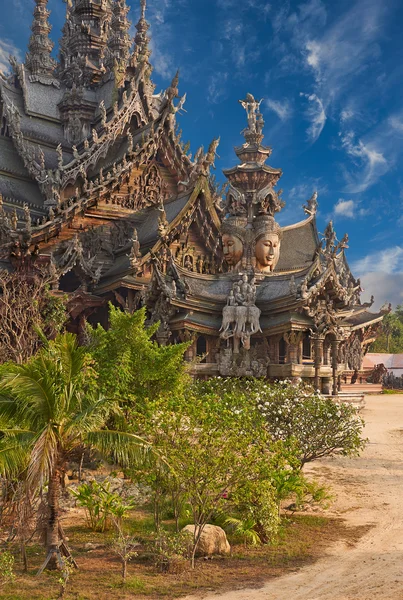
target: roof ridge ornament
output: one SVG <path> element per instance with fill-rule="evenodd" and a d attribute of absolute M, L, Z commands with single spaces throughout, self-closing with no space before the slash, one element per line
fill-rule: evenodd
<path fill-rule="evenodd" d="M 260 106 L 263 100 L 257 101 L 252 94 L 248 93 L 246 96 L 245 100 L 239 100 L 239 102 L 245 110 L 247 114 L 248 127 L 244 129 L 241 133 L 244 136 L 247 143 L 260 144 L 264 137 L 263 133 L 264 121 L 262 113 L 260 111 Z"/>

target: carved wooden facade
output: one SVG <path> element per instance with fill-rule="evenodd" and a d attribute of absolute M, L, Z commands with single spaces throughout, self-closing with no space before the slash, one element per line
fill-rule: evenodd
<path fill-rule="evenodd" d="M 31 38 L 25 65 L 11 59 L 12 74 L 0 78 L 0 268 L 32 269 L 35 261 L 51 270 L 55 288 L 68 293 L 72 328 L 80 332 L 87 318 L 106 324 L 108 300 L 130 311 L 146 305 L 151 322 L 160 322 L 157 338 L 161 344 L 192 341 L 187 357 L 196 376 L 263 376 L 278 378 L 299 376 L 313 381 L 322 391 L 337 393 L 337 380 L 343 369 L 359 369 L 369 340 L 373 339 L 384 312 L 372 315 L 360 300 L 360 282 L 352 276 L 345 258 L 348 236 L 338 241 L 331 222 L 321 240 L 316 229 L 317 193 L 303 207 L 307 217 L 297 224 L 281 228 L 274 218 L 285 204 L 277 184 L 283 172 L 266 164 L 272 150 L 262 144 L 264 123 L 259 104 L 250 93 L 241 103 L 248 115 L 243 144 L 235 149 L 241 164 L 224 172 L 228 182 L 223 197 L 210 175 L 219 140 L 214 140 L 206 152 L 201 148 L 192 159 L 181 140 L 176 119 L 187 97 L 179 98 L 177 74 L 165 92 L 154 94 L 145 1 L 141 0 L 141 12 L 133 49 L 129 34 L 128 8 L 123 0 L 74 0 L 68 3 L 58 63 L 52 60 L 46 0 L 36 0 Z"/>

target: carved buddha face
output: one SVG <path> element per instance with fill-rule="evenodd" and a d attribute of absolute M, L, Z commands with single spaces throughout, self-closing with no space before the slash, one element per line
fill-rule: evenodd
<path fill-rule="evenodd" d="M 268 273 L 273 271 L 279 260 L 280 248 L 280 240 L 277 233 L 267 233 L 260 237 L 256 242 L 255 253 L 257 261 L 257 267 L 260 271 Z"/>
<path fill-rule="evenodd" d="M 224 258 L 226 262 L 229 266 L 234 266 L 238 264 L 241 259 L 243 255 L 243 243 L 239 237 L 229 234 L 224 234 L 222 237 L 222 241 Z"/>

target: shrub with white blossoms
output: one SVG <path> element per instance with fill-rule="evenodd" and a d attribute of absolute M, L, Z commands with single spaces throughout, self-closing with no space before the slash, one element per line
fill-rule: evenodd
<path fill-rule="evenodd" d="M 221 390 L 222 395 L 235 399 L 236 410 L 236 398 L 240 396 L 247 397 L 252 404 L 257 405 L 266 422 L 270 435 L 274 441 L 288 441 L 292 439 L 297 445 L 299 459 L 302 467 L 305 463 L 327 456 L 337 455 L 356 456 L 365 447 L 366 441 L 362 437 L 364 422 L 354 407 L 344 404 L 339 404 L 330 398 L 323 397 L 301 381 L 294 385 L 287 381 L 271 383 L 258 379 L 240 379 L 224 380 L 218 378 L 210 381 L 206 384 L 217 392 Z"/>
<path fill-rule="evenodd" d="M 301 465 L 320 458 L 337 454 L 347 456 L 358 455 L 367 442 L 362 437 L 364 422 L 354 407 L 346 404 L 339 404 L 329 397 L 324 397 L 302 382 L 295 385 L 280 383 L 259 386 L 259 382 L 248 382 L 247 386 L 251 397 L 257 402 L 260 410 L 265 418 L 273 439 L 284 441 L 293 437 L 297 443 Z"/>

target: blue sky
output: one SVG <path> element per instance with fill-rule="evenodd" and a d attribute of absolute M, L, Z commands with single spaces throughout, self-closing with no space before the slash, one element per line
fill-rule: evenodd
<path fill-rule="evenodd" d="M 403 157 L 403 45 L 401 38 L 403 3 L 396 0 L 320 1 L 289 2 L 281 0 L 148 0 L 148 18 L 151 23 L 154 75 L 158 90 L 167 86 L 179 66 L 181 72 L 180 93 L 187 92 L 186 113 L 180 118 L 184 141 L 190 140 L 193 154 L 199 145 L 207 146 L 213 137 L 221 135 L 217 175 L 237 162 L 232 147 L 241 142 L 240 130 L 245 126 L 245 113 L 237 102 L 249 92 L 263 99 L 262 107 L 266 123 L 265 142 L 274 148 L 269 163 L 284 170 L 280 184 L 287 204 L 279 217 L 280 224 L 289 224 L 304 219 L 301 206 L 317 188 L 319 195 L 318 229 L 323 231 L 328 220 L 332 218 L 339 239 L 348 231 L 350 238 L 348 259 L 355 275 L 361 277 L 365 289 L 364 300 L 375 294 L 377 307 L 386 300 L 403 303 L 403 173 L 400 166 Z M 23 56 L 29 38 L 33 0 L 0 0 L 0 69 L 9 52 Z M 52 35 L 57 42 L 64 19 L 65 5 L 61 0 L 50 0 Z M 136 23 L 139 13 L 138 0 L 129 0 L 131 22 Z"/>

